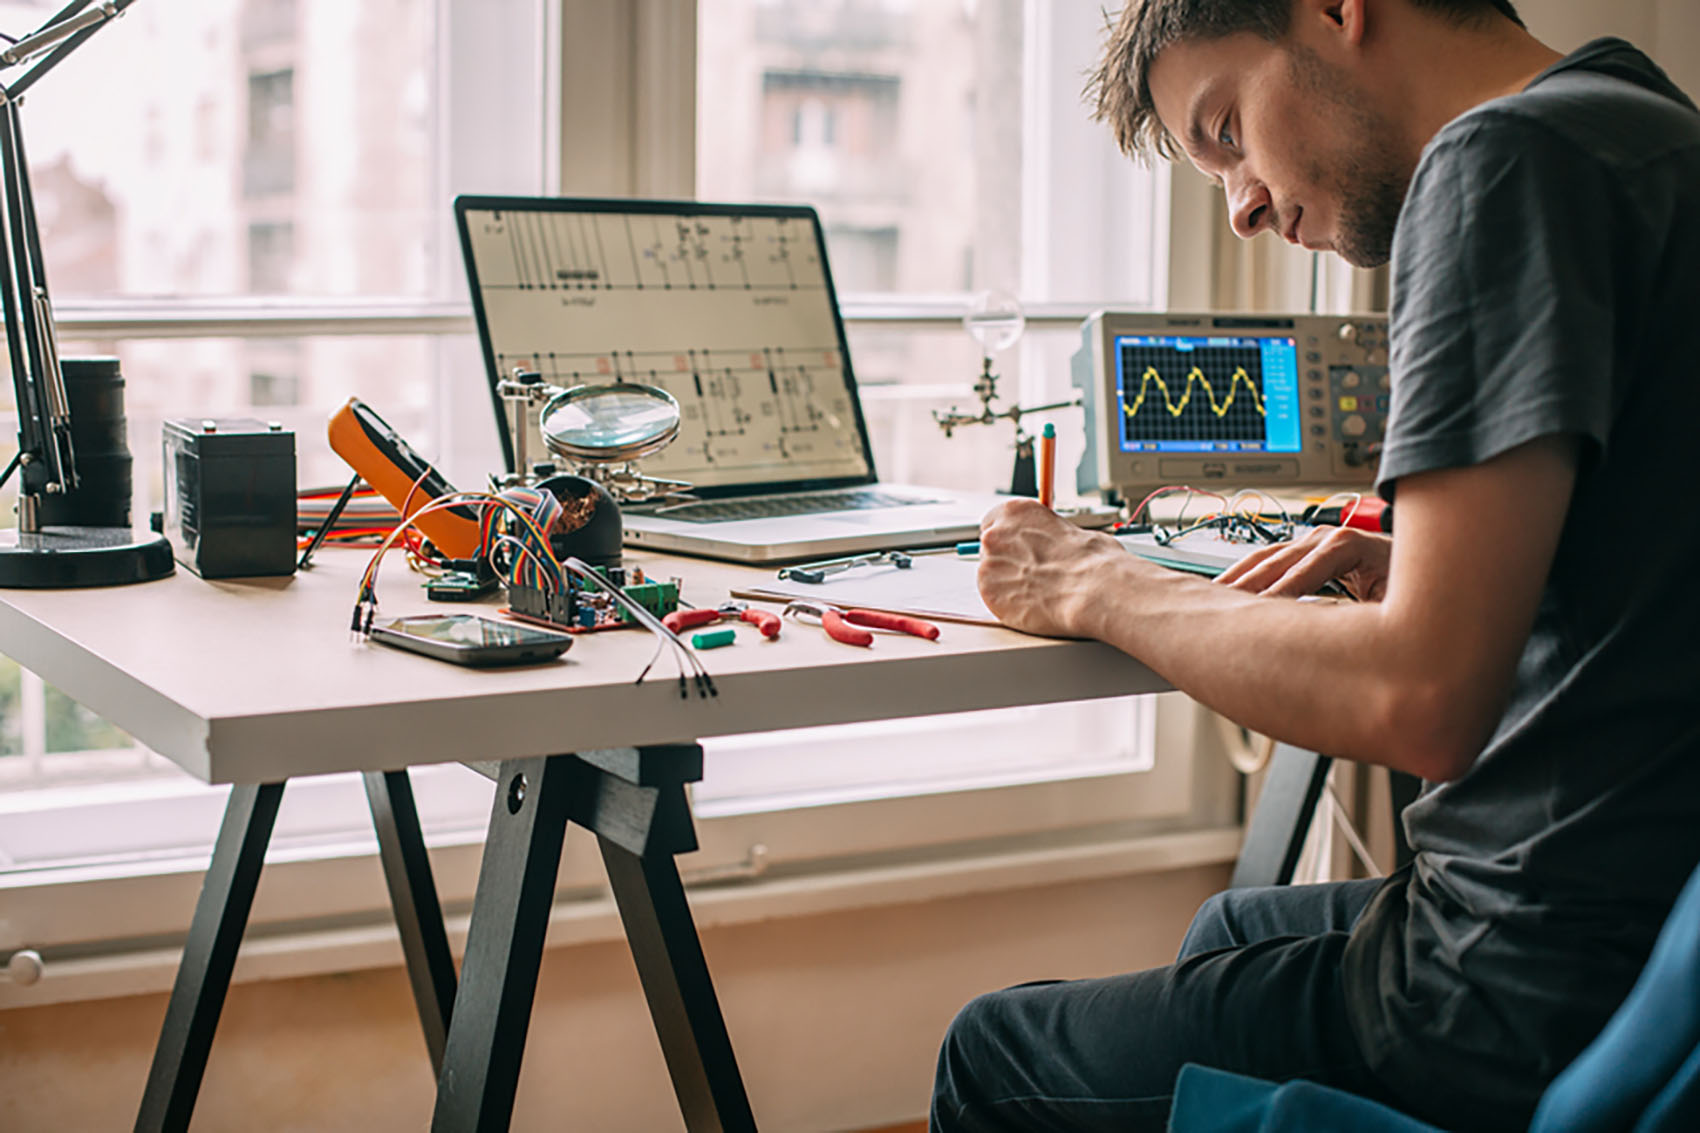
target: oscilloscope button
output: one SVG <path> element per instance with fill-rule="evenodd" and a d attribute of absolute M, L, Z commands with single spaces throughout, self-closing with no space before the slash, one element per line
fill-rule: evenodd
<path fill-rule="evenodd" d="M 1351 437 L 1361 436 L 1367 432 L 1368 425 L 1364 417 L 1359 414 L 1353 413 L 1343 419 L 1341 423 L 1341 432 L 1345 435 Z"/>
<path fill-rule="evenodd" d="M 1343 412 L 1349 413 L 1354 412 L 1358 409 L 1358 399 L 1354 396 L 1341 396 L 1338 400 L 1339 409 Z"/>
<path fill-rule="evenodd" d="M 1327 429 L 1325 425 L 1313 425 L 1311 428 L 1312 435 L 1321 437 L 1327 435 Z"/>
<path fill-rule="evenodd" d="M 1312 406 L 1310 412 L 1311 416 L 1317 418 L 1322 418 L 1326 416 L 1326 411 L 1324 407 L 1320 406 Z"/>

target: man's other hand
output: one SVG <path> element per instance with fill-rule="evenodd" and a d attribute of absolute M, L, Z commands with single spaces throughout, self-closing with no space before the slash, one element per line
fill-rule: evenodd
<path fill-rule="evenodd" d="M 1360 601 L 1379 601 L 1385 594 L 1391 555 L 1392 538 L 1351 528 L 1333 527 L 1315 529 L 1299 540 L 1275 544 L 1250 553 L 1218 577 L 1218 582 L 1243 591 L 1277 597 L 1297 597 L 1316 593 L 1327 581 L 1339 581 Z"/>
<path fill-rule="evenodd" d="M 988 513 L 981 523 L 981 555 L 977 583 L 985 604 L 1003 624 L 1029 633 L 1060 637 L 1095 637 L 1091 616 L 1113 570 L 1134 560 L 1113 537 L 1079 529 L 1033 499 L 1020 498 L 1003 503 Z"/>

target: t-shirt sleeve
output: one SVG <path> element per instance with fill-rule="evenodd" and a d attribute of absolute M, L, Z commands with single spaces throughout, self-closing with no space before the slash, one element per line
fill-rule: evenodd
<path fill-rule="evenodd" d="M 1411 473 L 1480 463 L 1537 437 L 1576 434 L 1604 448 L 1612 417 L 1614 197 L 1605 169 L 1565 137 L 1511 113 L 1485 111 L 1446 129 L 1425 155 L 1413 180 L 1397 229 L 1394 248 L 1390 418 L 1379 469 L 1378 490 L 1391 501 L 1395 481 Z"/>

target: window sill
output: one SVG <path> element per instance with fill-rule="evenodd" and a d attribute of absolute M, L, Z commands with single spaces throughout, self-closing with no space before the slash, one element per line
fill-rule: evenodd
<path fill-rule="evenodd" d="M 1235 826 L 981 853 L 916 862 L 841 869 L 802 876 L 768 877 L 692 887 L 691 903 L 698 930 L 777 919 L 930 901 L 935 899 L 1228 863 L 1237 855 L 1243 831 Z M 403 961 L 394 923 L 388 919 L 325 927 L 258 926 L 245 937 L 232 982 L 281 979 L 393 966 Z M 96 954 L 47 956 L 40 980 L 30 985 L 0 984 L 0 1010 L 160 992 L 171 988 L 182 948 L 140 942 Z M 548 947 L 556 948 L 622 939 L 620 921 L 610 896 L 603 894 L 558 899 L 551 914 Z M 452 948 L 459 957 L 464 947 L 469 915 L 462 910 L 445 918 Z M 351 866 L 377 875 L 373 854 L 327 862 L 342 871 Z M 183 889 L 198 892 L 200 872 L 185 872 Z"/>

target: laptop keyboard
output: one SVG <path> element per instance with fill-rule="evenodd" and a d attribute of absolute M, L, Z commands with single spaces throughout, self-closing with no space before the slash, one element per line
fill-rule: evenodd
<path fill-rule="evenodd" d="M 721 522 L 795 516 L 837 511 L 898 507 L 946 502 L 940 499 L 910 497 L 870 488 L 866 489 L 848 489 L 779 495 L 740 500 L 707 501 L 664 508 L 649 514 L 689 522 Z"/>

